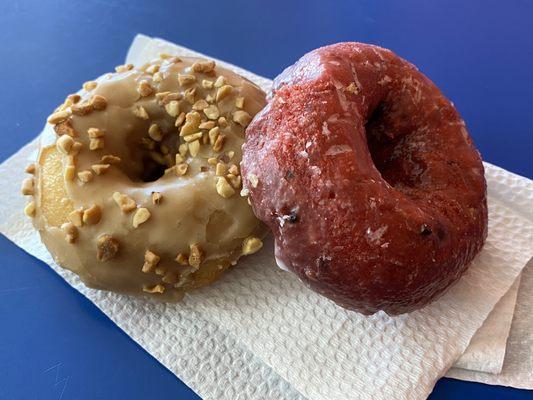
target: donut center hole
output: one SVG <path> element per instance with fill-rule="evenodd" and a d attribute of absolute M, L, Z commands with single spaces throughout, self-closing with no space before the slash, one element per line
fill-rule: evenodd
<path fill-rule="evenodd" d="M 172 145 L 172 141 L 169 134 L 169 139 L 160 142 L 156 142 L 150 139 L 143 138 L 137 148 L 137 154 L 141 154 L 141 160 L 142 168 L 139 174 L 136 178 L 143 182 L 152 182 L 156 181 L 164 175 L 166 170 L 174 166 L 176 161 L 177 145 Z"/>
<path fill-rule="evenodd" d="M 157 181 L 160 177 L 164 175 L 165 169 L 168 168 L 164 165 L 160 164 L 148 157 L 143 158 L 143 169 L 141 173 L 140 179 L 144 182 L 152 182 Z"/>
<path fill-rule="evenodd" d="M 365 125 L 366 136 L 368 149 L 372 158 L 374 165 L 381 175 L 384 180 L 392 186 L 400 190 L 407 188 L 416 186 L 420 181 L 420 175 L 425 170 L 425 166 L 421 162 L 416 155 L 416 146 L 411 145 L 411 128 L 409 123 L 404 123 L 393 118 L 390 112 L 390 108 L 387 103 L 382 102 L 372 112 Z"/>

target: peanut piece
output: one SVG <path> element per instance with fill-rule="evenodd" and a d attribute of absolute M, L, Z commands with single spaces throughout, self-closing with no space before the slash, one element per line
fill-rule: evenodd
<path fill-rule="evenodd" d="M 216 190 L 219 195 L 225 198 L 229 198 L 235 194 L 235 190 L 233 188 L 227 181 L 225 177 L 218 177 L 217 179 L 216 186 Z"/>
<path fill-rule="evenodd" d="M 102 214 L 101 207 L 97 205 L 94 205 L 89 208 L 83 211 L 83 223 L 87 224 L 88 225 L 93 225 L 97 224 L 100 220 Z"/>
<path fill-rule="evenodd" d="M 133 217 L 133 227 L 137 229 L 140 225 L 144 223 L 150 218 L 151 214 L 148 209 L 144 208 L 138 208 Z"/>
<path fill-rule="evenodd" d="M 97 242 L 97 253 L 96 257 L 98 261 L 104 262 L 109 260 L 116 256 L 119 250 L 119 242 L 109 234 L 103 234 L 98 237 Z"/>
<path fill-rule="evenodd" d="M 242 254 L 244 255 L 248 255 L 253 254 L 260 250 L 262 248 L 263 244 L 263 243 L 260 239 L 256 237 L 251 236 L 246 238 L 243 242 L 242 247 Z"/>
<path fill-rule="evenodd" d="M 33 218 L 35 216 L 36 210 L 36 206 L 35 201 L 31 201 L 25 206 L 24 210 L 24 214 L 29 217 Z"/>
<path fill-rule="evenodd" d="M 130 197 L 126 195 L 119 192 L 114 192 L 112 198 L 113 196 L 113 199 L 120 208 L 124 213 L 128 213 L 136 209 L 136 202 Z"/>

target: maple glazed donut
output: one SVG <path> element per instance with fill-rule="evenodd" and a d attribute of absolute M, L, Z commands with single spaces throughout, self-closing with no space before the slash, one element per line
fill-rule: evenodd
<path fill-rule="evenodd" d="M 25 209 L 58 264 L 77 273 L 87 286 L 128 293 L 149 293 L 168 299 L 181 297 L 184 292 L 212 282 L 241 256 L 254 253 L 261 247 L 264 229 L 254 215 L 246 199 L 240 196 L 241 182 L 239 167 L 245 128 L 253 117 L 265 104 L 265 93 L 251 82 L 209 60 L 163 56 L 139 69 L 127 64 L 116 68 L 116 72 L 84 84 L 82 92 L 70 96 L 48 119 L 37 162 L 26 171 L 34 175 L 23 182 L 22 192 L 33 197 Z"/>
<path fill-rule="evenodd" d="M 487 234 L 486 186 L 482 162 L 458 112 L 433 83 L 412 65 L 386 49 L 359 43 L 341 43 L 313 50 L 276 78 L 268 104 L 247 127 L 242 167 L 245 194 L 249 194 L 255 214 L 270 227 L 275 235 L 277 264 L 293 272 L 311 288 L 346 308 L 369 314 L 382 310 L 389 314 L 399 314 L 419 308 L 434 299 L 459 278 L 482 247 Z"/>

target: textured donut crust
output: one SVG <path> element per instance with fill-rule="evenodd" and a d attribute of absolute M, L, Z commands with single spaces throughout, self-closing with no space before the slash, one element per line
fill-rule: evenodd
<path fill-rule="evenodd" d="M 276 78 L 269 103 L 247 128 L 242 167 L 245 188 L 249 190 L 253 211 L 275 234 L 277 264 L 294 272 L 308 286 L 346 308 L 369 314 L 382 310 L 389 314 L 405 313 L 423 306 L 441 294 L 465 272 L 469 263 L 482 247 L 487 234 L 486 184 L 481 159 L 458 112 L 433 83 L 412 65 L 386 49 L 359 43 L 342 43 L 313 50 Z"/>

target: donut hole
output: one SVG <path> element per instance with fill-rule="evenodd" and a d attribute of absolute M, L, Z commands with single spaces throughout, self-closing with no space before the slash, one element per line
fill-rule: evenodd
<path fill-rule="evenodd" d="M 161 142 L 156 142 L 143 136 L 140 142 L 131 146 L 129 153 L 134 162 L 140 168 L 135 170 L 129 169 L 125 171 L 132 180 L 138 182 L 152 182 L 156 181 L 164 175 L 166 170 L 174 166 L 176 159 L 176 154 L 178 150 L 175 142 L 170 135 Z"/>
<path fill-rule="evenodd" d="M 143 163 L 143 167 L 140 178 L 144 182 L 153 182 L 157 180 L 164 175 L 165 170 L 167 166 L 159 163 L 148 157 L 144 157 L 142 163 Z"/>
<path fill-rule="evenodd" d="M 372 112 L 365 125 L 365 129 L 368 149 L 375 167 L 385 181 L 393 187 L 399 190 L 416 187 L 420 184 L 422 174 L 426 168 L 425 164 L 418 154 L 418 146 L 413 142 L 412 127 L 410 123 L 403 121 L 398 121 L 398 117 L 394 118 L 394 112 L 389 104 L 382 102 Z"/>

